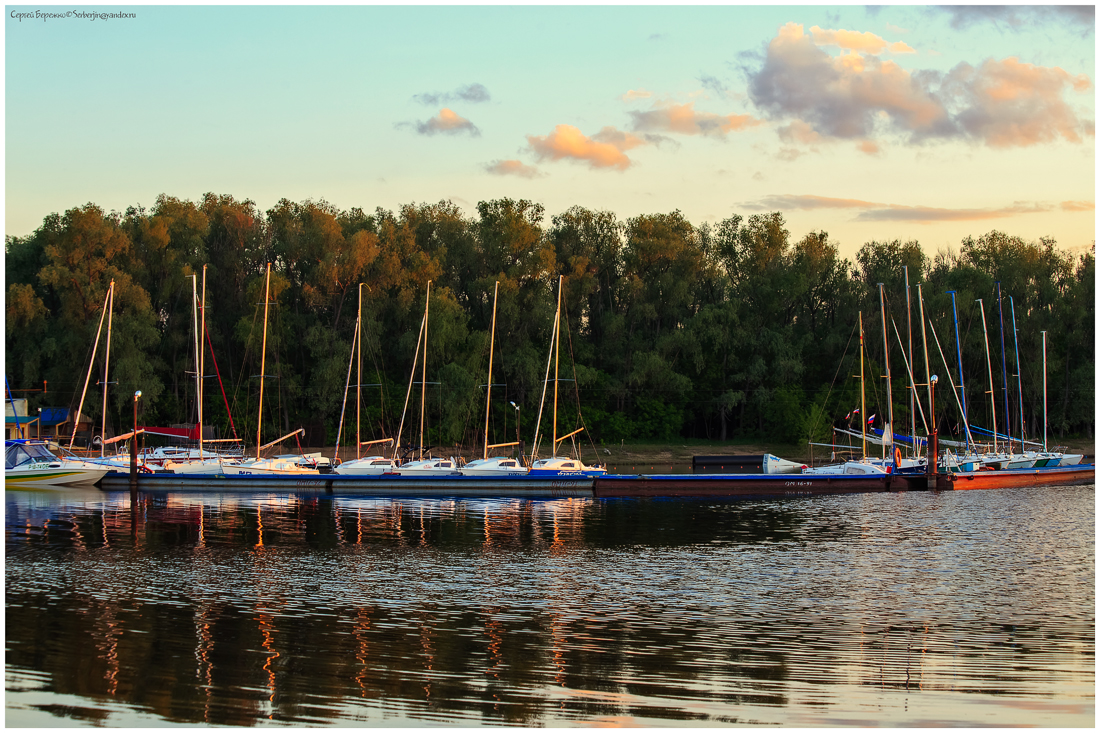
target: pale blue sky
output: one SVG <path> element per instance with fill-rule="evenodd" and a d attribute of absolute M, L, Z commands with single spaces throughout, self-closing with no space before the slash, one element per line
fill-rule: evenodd
<path fill-rule="evenodd" d="M 19 21 L 12 14 L 69 7 L 6 7 L 6 235 L 28 235 L 47 215 L 92 201 L 109 210 L 153 203 L 159 193 L 194 199 L 209 191 L 253 199 L 264 210 L 280 199 L 324 199 L 340 207 L 385 208 L 450 199 L 473 215 L 477 201 L 505 196 L 540 201 L 550 216 L 576 204 L 626 217 L 679 209 L 694 223 L 771 210 L 783 210 L 794 238 L 824 228 L 848 257 L 869 239 L 919 239 L 928 253 L 996 228 L 1031 239 L 1053 235 L 1067 249 L 1091 245 L 1095 237 L 1095 21 L 1090 13 L 1044 6 L 947 10 L 925 6 L 496 7 L 101 6 L 94 9 L 134 12 L 136 19 Z"/>

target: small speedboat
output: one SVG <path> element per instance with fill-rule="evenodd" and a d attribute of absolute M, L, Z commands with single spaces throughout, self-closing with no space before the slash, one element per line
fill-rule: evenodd
<path fill-rule="evenodd" d="M 75 488 L 92 488 L 109 470 L 105 467 L 93 467 L 63 460 L 52 453 L 44 441 L 17 439 L 6 441 L 5 488 L 20 488 L 66 489 Z"/>
<path fill-rule="evenodd" d="M 397 467 L 393 472 L 403 476 L 451 476 L 460 475 L 455 459 L 431 458 L 409 462 Z"/>
<path fill-rule="evenodd" d="M 320 473 L 317 467 L 302 463 L 299 456 L 278 456 L 271 458 L 248 459 L 240 462 L 227 462 L 222 465 L 222 474 L 227 475 L 296 475 L 300 474 L 315 475 Z"/>
<path fill-rule="evenodd" d="M 550 458 L 537 460 L 532 465 L 528 475 L 532 477 L 566 477 L 597 476 L 606 474 L 606 468 L 599 466 L 588 466 L 579 460 L 563 457 L 552 457 Z"/>
<path fill-rule="evenodd" d="M 393 471 L 398 467 L 393 459 L 387 459 L 382 456 L 370 456 L 362 458 L 345 461 L 336 466 L 333 472 L 343 475 L 379 475 Z"/>
<path fill-rule="evenodd" d="M 807 468 L 803 469 L 802 474 L 817 475 L 884 475 L 890 472 L 885 465 L 869 461 L 849 461 L 838 464 Z"/>
<path fill-rule="evenodd" d="M 508 457 L 492 457 L 483 459 L 478 459 L 467 463 L 459 469 L 462 474 L 466 476 L 493 477 L 526 475 L 529 470 L 516 459 Z"/>

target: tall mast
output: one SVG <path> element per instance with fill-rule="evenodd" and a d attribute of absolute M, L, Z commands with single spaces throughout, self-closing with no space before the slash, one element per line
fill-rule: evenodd
<path fill-rule="evenodd" d="M 94 344 L 89 368 L 76 415 L 73 422 L 73 428 L 70 438 L 69 446 L 70 450 L 75 442 L 76 428 L 79 420 L 90 379 L 94 365 L 95 356 L 98 349 L 98 344 L 102 333 L 103 323 L 107 316 L 110 299 L 113 286 L 109 290 L 105 297 L 103 309 Z"/>
<path fill-rule="evenodd" d="M 486 388 L 487 393 L 486 398 L 486 408 L 483 459 L 487 459 L 488 443 L 488 435 L 491 397 L 493 357 L 494 355 L 495 325 L 499 281 L 495 281 L 494 296 L 491 326 L 491 333 L 488 376 Z"/>
<path fill-rule="evenodd" d="M 262 414 L 262 408 L 264 387 L 265 373 L 267 329 L 269 299 L 270 273 L 271 265 L 269 261 L 266 268 L 264 312 L 264 327 L 262 345 L 258 419 L 257 430 L 257 451 L 256 455 L 257 461 L 260 457 Z"/>
<path fill-rule="evenodd" d="M 1010 425 L 1010 417 L 1008 396 L 1009 388 L 1006 363 L 1005 348 L 1005 335 L 1002 300 L 1000 282 L 996 283 L 997 288 L 999 317 L 1000 323 L 1000 333 L 1002 352 L 1002 368 L 1004 408 L 1005 408 L 1004 414 L 1006 433 L 1008 444 L 1008 452 L 1012 453 L 1012 433 Z M 996 431 L 996 425 L 994 425 L 994 431 Z"/>
<path fill-rule="evenodd" d="M 201 408 L 202 392 L 201 388 L 202 372 L 200 364 L 200 340 L 198 316 L 198 303 L 197 282 L 198 278 L 197 274 L 192 274 L 193 286 L 193 331 L 195 340 L 194 345 L 196 392 L 196 414 L 198 429 L 198 433 L 201 440 L 201 429 L 202 417 Z M 199 458 L 202 458 L 201 446 L 200 442 Z"/>
<path fill-rule="evenodd" d="M 356 411 L 357 415 L 356 424 L 356 459 L 361 458 L 360 454 L 361 438 L 360 434 L 361 402 L 361 388 L 362 384 L 361 367 L 362 316 L 362 293 L 363 283 L 360 283 L 358 289 L 358 305 L 355 337 L 357 344 L 356 358 L 357 364 L 357 388 Z"/>
<path fill-rule="evenodd" d="M 1043 448 L 1044 453 L 1047 452 L 1047 380 L 1046 357 L 1046 331 L 1042 331 L 1043 353 L 1043 411 L 1044 419 Z"/>
<path fill-rule="evenodd" d="M 911 300 L 907 266 L 903 266 L 905 276 L 908 336 L 908 365 L 910 365 L 910 372 L 913 361 L 912 336 L 913 334 L 911 316 Z M 915 456 L 917 447 L 916 436 L 916 390 L 915 384 L 910 386 L 910 399 L 911 443 L 912 452 Z"/>
<path fill-rule="evenodd" d="M 924 293 L 921 288 L 921 283 L 916 283 L 916 303 L 921 315 L 921 345 L 924 349 L 924 385 L 928 387 L 928 418 L 935 420 L 936 416 L 932 414 L 932 370 L 932 366 L 928 365 L 928 333 L 924 329 Z M 924 430 L 936 430 L 936 425 L 929 425 Z M 913 387 L 914 391 L 917 387 Z"/>
<path fill-rule="evenodd" d="M 997 453 L 997 439 L 995 409 L 995 394 L 989 349 L 987 327 L 984 311 L 984 305 L 982 299 L 977 299 L 981 310 L 986 357 L 987 357 L 987 369 L 989 374 L 990 386 L 991 412 L 993 424 L 993 452 Z"/>
<path fill-rule="evenodd" d="M 203 280 L 200 307 L 201 316 L 199 326 L 200 330 L 199 337 L 199 369 L 201 377 L 199 382 L 198 401 L 198 425 L 199 459 L 203 459 L 203 431 L 204 419 L 203 400 L 205 372 L 205 349 L 203 345 L 205 341 L 205 309 L 206 275 L 207 265 L 203 265 Z"/>
<path fill-rule="evenodd" d="M 552 436 L 552 457 L 556 457 L 557 440 L 556 436 L 557 418 L 558 382 L 558 370 L 560 351 L 560 323 L 561 301 L 563 276 L 559 275 L 559 289 L 557 307 L 555 318 L 555 330 L 556 334 L 554 346 L 554 351 L 555 355 L 554 362 L 555 366 L 554 395 L 553 423 Z"/>
<path fill-rule="evenodd" d="M 428 338 L 427 330 L 431 281 L 428 281 L 427 287 L 424 318 L 423 335 L 424 354 L 422 364 L 422 392 L 421 409 L 419 458 L 423 459 L 424 433 L 424 419 L 426 399 L 426 369 Z"/>
<path fill-rule="evenodd" d="M 864 332 L 862 322 L 862 313 L 860 310 L 859 317 L 860 357 L 860 372 L 861 409 L 860 418 L 862 443 L 861 447 L 862 453 L 862 457 L 866 460 L 866 417 L 865 394 L 864 350 Z"/>
<path fill-rule="evenodd" d="M 1024 449 L 1024 441 L 1026 437 L 1022 395 L 1022 383 L 1021 374 L 1022 370 L 1019 357 L 1018 344 L 1018 336 L 1014 311 L 1014 304 L 1012 296 L 1010 296 L 1010 305 L 1014 342 L 1015 359 L 1017 374 L 1020 423 L 1021 443 L 1021 453 Z"/>
<path fill-rule="evenodd" d="M 957 352 L 958 367 L 960 376 L 959 385 L 960 400 L 962 409 L 964 425 L 968 425 L 968 418 L 965 395 L 964 378 L 962 361 L 961 356 L 961 345 L 956 303 L 956 291 L 946 291 L 951 295 L 954 321 L 955 325 Z M 967 431 L 967 450 L 971 450 L 969 428 Z"/>
<path fill-rule="evenodd" d="M 109 290 L 109 299 L 110 305 L 108 313 L 108 331 L 105 358 L 105 362 L 103 384 L 103 409 L 101 429 L 101 457 L 104 457 L 106 430 L 105 426 L 107 410 L 107 387 L 109 379 L 109 369 L 111 338 L 112 334 L 114 280 L 111 280 Z M 136 440 L 136 434 L 133 439 Z"/>
<path fill-rule="evenodd" d="M 884 298 L 884 283 L 878 283 L 880 298 L 880 305 L 883 327 L 884 355 L 886 372 L 887 412 L 887 428 L 883 433 L 883 456 L 885 459 L 885 454 L 887 442 L 887 429 L 890 433 L 890 441 L 892 445 L 893 422 L 891 376 L 889 360 L 889 349 L 887 335 Z"/>

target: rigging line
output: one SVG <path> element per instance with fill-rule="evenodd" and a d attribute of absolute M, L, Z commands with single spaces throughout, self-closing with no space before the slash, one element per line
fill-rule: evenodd
<path fill-rule="evenodd" d="M 563 307 L 566 319 L 567 342 L 569 346 L 570 357 L 572 365 L 573 379 L 577 404 L 577 424 L 583 428 L 598 461 L 599 454 L 591 434 L 584 422 L 583 416 L 580 409 L 579 383 L 577 377 L 576 364 L 571 337 L 571 330 L 569 324 L 567 307 Z M 575 438 L 572 444 L 576 445 Z M 577 454 L 580 455 L 578 450 Z"/>
<path fill-rule="evenodd" d="M 820 415 L 824 415 L 827 407 L 829 398 L 839 376 L 839 373 L 844 364 L 847 353 L 855 334 L 858 324 L 854 323 L 849 338 L 835 374 L 832 383 L 831 383 L 821 410 Z M 818 428 L 816 416 L 811 426 L 811 434 Z"/>
<path fill-rule="evenodd" d="M 234 438 L 239 440 L 226 394 L 214 352 L 210 334 L 210 330 L 206 330 L 206 336 L 207 342 L 212 360 L 218 380 L 219 385 L 226 407 L 230 425 Z"/>

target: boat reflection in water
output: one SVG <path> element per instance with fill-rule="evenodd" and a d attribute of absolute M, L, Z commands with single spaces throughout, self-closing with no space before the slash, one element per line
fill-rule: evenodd
<path fill-rule="evenodd" d="M 6 510 L 7 724 L 57 726 L 61 721 L 107 725 L 201 724 L 494 725 L 992 725 L 1090 726 L 1094 719 L 1093 487 L 975 492 L 919 492 L 760 500 L 430 500 L 278 495 L 161 495 L 8 493 Z"/>

